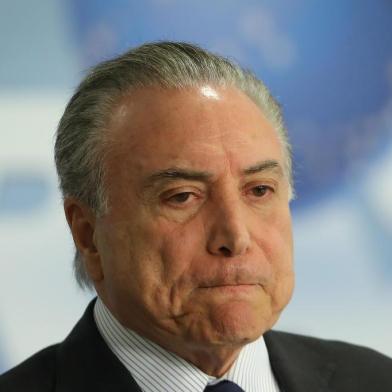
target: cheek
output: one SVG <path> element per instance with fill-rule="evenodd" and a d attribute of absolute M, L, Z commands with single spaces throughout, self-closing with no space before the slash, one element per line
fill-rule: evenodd
<path fill-rule="evenodd" d="M 267 260 L 278 269 L 285 266 L 289 267 L 291 265 L 293 246 L 291 220 L 289 209 L 284 209 L 284 210 L 271 213 L 261 218 L 262 223 L 259 221 L 253 226 L 257 228 L 254 231 L 255 242 L 265 255 Z"/>
<path fill-rule="evenodd" d="M 145 225 L 139 225 L 134 219 L 131 226 L 128 220 L 121 220 L 114 223 L 108 222 L 105 223 L 102 244 L 100 251 L 102 257 L 105 279 L 105 284 L 110 287 L 111 291 L 118 296 L 126 296 L 134 298 L 140 298 L 146 293 L 151 292 L 152 288 L 157 285 L 163 274 L 162 264 L 159 258 L 160 236 L 155 236 L 153 230 Z"/>
<path fill-rule="evenodd" d="M 153 313 L 176 314 L 181 313 L 185 303 L 192 289 L 192 266 L 195 260 L 200 253 L 201 241 L 204 231 L 197 221 L 182 225 L 171 223 L 166 220 L 157 218 L 150 226 L 138 231 L 133 250 L 129 248 L 130 262 L 135 264 L 130 270 L 129 274 L 134 286 L 138 287 L 136 295 L 140 296 L 146 307 Z"/>
<path fill-rule="evenodd" d="M 265 258 L 271 267 L 272 274 L 271 280 L 266 288 L 271 298 L 273 309 L 277 312 L 281 310 L 287 303 L 290 299 L 292 294 L 294 283 L 293 258 L 293 244 L 290 213 L 287 209 L 278 214 L 271 215 L 269 220 L 263 226 L 263 230 L 258 231 L 258 236 L 256 241 Z"/>
<path fill-rule="evenodd" d="M 192 266 L 194 266 L 194 261 L 200 255 L 200 251 L 205 248 L 205 229 L 200 219 L 193 219 L 192 221 L 182 225 L 173 225 L 172 229 L 165 231 L 161 246 L 161 250 L 165 271 L 165 277 L 172 283 L 180 285 L 189 285 L 192 278 Z M 167 227 L 167 223 L 164 225 Z"/>

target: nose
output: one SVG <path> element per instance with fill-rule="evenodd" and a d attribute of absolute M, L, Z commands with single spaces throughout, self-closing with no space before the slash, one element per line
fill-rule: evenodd
<path fill-rule="evenodd" d="M 208 252 L 215 255 L 226 257 L 232 257 L 245 254 L 250 245 L 250 235 L 248 229 L 244 208 L 239 200 L 237 201 L 231 200 L 230 202 L 224 203 L 219 203 L 209 215 L 207 218 L 211 223 L 207 245 Z"/>

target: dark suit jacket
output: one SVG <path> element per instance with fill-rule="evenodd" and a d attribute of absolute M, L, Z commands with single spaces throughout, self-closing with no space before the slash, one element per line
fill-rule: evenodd
<path fill-rule="evenodd" d="M 270 331 L 264 335 L 274 373 L 282 392 L 319 392 L 324 391 L 343 392 L 354 391 L 383 392 L 392 391 L 392 360 L 372 350 L 339 342 L 332 342 L 280 332 Z M 107 346 L 96 327 L 93 315 L 93 301 L 81 319 L 62 343 L 48 347 L 34 355 L 13 369 L 0 376 L 0 392 L 84 392 L 88 391 L 99 392 L 117 391 L 115 392 L 141 391 L 129 373 Z"/>

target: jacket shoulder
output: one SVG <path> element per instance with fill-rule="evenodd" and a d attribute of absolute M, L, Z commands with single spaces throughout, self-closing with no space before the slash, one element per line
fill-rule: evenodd
<path fill-rule="evenodd" d="M 328 340 L 283 332 L 270 331 L 270 339 L 274 342 L 276 341 L 279 346 L 283 346 L 296 353 L 299 357 L 317 358 L 316 356 L 326 362 L 335 363 L 335 370 L 331 380 L 332 384 L 349 386 L 354 385 L 358 385 L 358 391 L 378 391 L 379 387 L 392 389 L 392 359 L 381 353 L 369 348 L 340 341 Z"/>
<path fill-rule="evenodd" d="M 53 345 L 42 350 L 27 359 L 15 367 L 0 375 L 0 391 L 9 392 L 20 392 L 24 391 L 37 392 L 48 392 L 54 389 L 56 354 L 58 345 Z"/>
<path fill-rule="evenodd" d="M 385 355 L 377 351 L 370 348 L 337 340 L 329 340 L 308 336 L 276 331 L 271 331 L 270 333 L 276 336 L 278 339 L 287 344 L 293 344 L 301 346 L 305 349 L 315 351 L 334 358 L 334 359 L 343 361 L 348 360 L 347 365 L 352 364 L 359 364 L 364 361 L 369 365 L 369 361 L 374 361 L 387 366 L 392 367 L 392 359 Z"/>

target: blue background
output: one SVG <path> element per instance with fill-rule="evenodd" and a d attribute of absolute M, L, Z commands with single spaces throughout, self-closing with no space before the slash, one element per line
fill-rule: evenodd
<path fill-rule="evenodd" d="M 318 1 L 302 0 L 286 1 L 180 0 L 42 1 L 5 0 L 0 3 L 0 141 L 0 370 L 8 368 L 43 346 L 62 339 L 77 319 L 91 295 L 77 290 L 71 276 L 72 243 L 65 224 L 52 159 L 53 135 L 66 101 L 88 67 L 145 41 L 167 39 L 191 41 L 235 59 L 263 79 L 283 106 L 294 150 L 297 199 L 292 203 L 296 249 L 297 289 L 293 300 L 278 325 L 282 329 L 347 340 L 371 346 L 392 356 L 392 283 L 392 52 L 392 2 L 385 0 Z"/>

